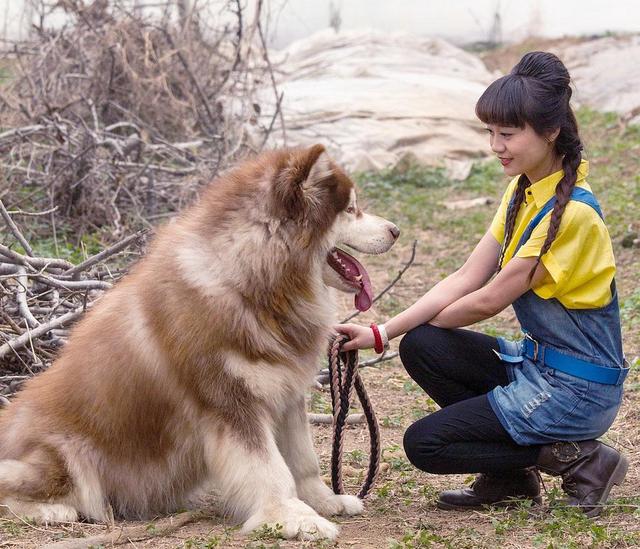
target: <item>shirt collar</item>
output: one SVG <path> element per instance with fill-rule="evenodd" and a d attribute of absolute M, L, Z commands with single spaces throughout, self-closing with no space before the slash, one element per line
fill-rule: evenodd
<path fill-rule="evenodd" d="M 526 189 L 526 198 L 532 197 L 534 202 L 538 207 L 542 207 L 551 197 L 555 195 L 555 190 L 558 183 L 562 178 L 564 171 L 560 170 L 536 182 Z M 576 184 L 583 182 L 588 175 L 589 165 L 588 161 L 582 159 L 577 171 L 577 179 Z"/>

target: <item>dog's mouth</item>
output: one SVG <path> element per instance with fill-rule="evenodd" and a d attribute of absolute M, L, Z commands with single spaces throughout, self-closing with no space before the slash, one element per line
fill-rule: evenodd
<path fill-rule="evenodd" d="M 355 307 L 360 311 L 365 311 L 369 309 L 373 300 L 373 295 L 372 288 L 369 276 L 363 265 L 352 256 L 343 250 L 334 247 L 327 255 L 327 262 L 332 269 L 337 273 L 346 284 L 352 287 L 356 290 L 355 301 Z"/>

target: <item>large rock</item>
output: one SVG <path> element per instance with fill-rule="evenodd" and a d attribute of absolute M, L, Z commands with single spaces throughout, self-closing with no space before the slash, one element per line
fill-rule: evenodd
<path fill-rule="evenodd" d="M 562 48 L 557 52 L 564 61 L 572 76 L 575 86 L 575 96 L 578 102 L 600 111 L 610 111 L 617 112 L 632 123 L 640 123 L 640 35 L 601 38 Z"/>
<path fill-rule="evenodd" d="M 472 160 L 489 154 L 488 141 L 474 113 L 475 102 L 496 75 L 490 73 L 480 59 L 440 39 L 429 39 L 406 35 L 365 31 L 353 31 L 337 34 L 328 29 L 292 44 L 285 50 L 275 53 L 272 60 L 278 71 L 279 90 L 285 93 L 282 105 L 288 145 L 299 145 L 318 142 L 326 144 L 336 159 L 352 170 L 377 169 L 395 164 L 407 155 L 429 165 L 445 165 L 453 173 L 463 178 Z M 264 120 L 268 121 L 273 111 L 273 107 L 263 109 Z M 282 144 L 282 134 L 276 126 L 272 136 Z"/>

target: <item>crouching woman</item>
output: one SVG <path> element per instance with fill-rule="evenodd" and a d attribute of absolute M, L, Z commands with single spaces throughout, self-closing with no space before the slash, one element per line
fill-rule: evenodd
<path fill-rule="evenodd" d="M 595 439 L 605 433 L 615 419 L 622 397 L 622 384 L 628 371 L 623 356 L 612 244 L 599 206 L 589 186 L 576 119 L 570 105 L 570 75 L 560 60 L 550 53 L 534 52 L 525 55 L 509 74 L 492 83 L 476 104 L 476 113 L 486 127 L 492 150 L 501 161 L 505 174 L 513 176 L 490 227 L 462 267 L 437 284 L 410 307 L 380 326 L 337 325 L 337 330 L 351 337 L 344 349 L 375 347 L 380 352 L 388 339 L 406 334 L 400 343 L 400 356 L 408 373 L 442 408 L 411 425 L 404 436 L 405 453 L 416 467 L 432 473 L 480 473 L 470 488 L 442 492 L 437 503 L 442 509 L 462 509 L 501 503 L 514 498 L 541 501 L 537 470 L 562 477 L 569 504 L 580 507 L 588 516 L 597 516 L 613 485 L 622 483 L 628 462 L 619 452 Z M 460 328 L 491 317 L 512 304 L 525 336 L 517 343 Z"/>

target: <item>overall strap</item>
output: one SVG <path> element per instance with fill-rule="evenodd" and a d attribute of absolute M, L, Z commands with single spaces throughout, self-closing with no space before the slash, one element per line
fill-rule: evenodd
<path fill-rule="evenodd" d="M 530 222 L 524 231 L 514 251 L 514 256 L 519 249 L 530 237 L 533 231 L 549 211 L 553 208 L 557 198 L 554 195 L 542 208 Z M 592 207 L 598 214 L 600 218 L 605 219 L 599 205 L 592 192 L 580 187 L 574 187 L 569 200 L 573 200 L 584 203 Z"/>

